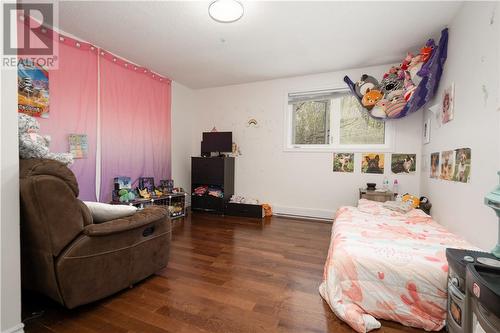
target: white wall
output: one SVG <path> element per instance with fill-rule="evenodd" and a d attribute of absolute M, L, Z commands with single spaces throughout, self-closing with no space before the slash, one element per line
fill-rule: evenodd
<path fill-rule="evenodd" d="M 19 166 L 17 136 L 17 71 L 10 69 L 1 70 L 1 100 L 0 123 L 0 224 L 1 234 L 0 238 L 1 250 L 1 287 L 0 296 L 1 300 L 0 307 L 0 327 L 2 332 L 22 332 L 21 313 L 20 249 L 19 210 Z"/>
<path fill-rule="evenodd" d="M 193 90 L 176 82 L 172 82 L 172 103 L 171 112 L 172 134 L 172 178 L 176 187 L 183 187 L 189 194 L 191 185 L 191 167 L 190 156 L 192 156 L 194 151 L 193 146 L 194 133 L 193 130 L 193 123 L 197 121 L 197 117 L 195 114 L 195 96 Z M 189 195 L 188 200 L 191 200 Z"/>
<path fill-rule="evenodd" d="M 455 119 L 439 128 L 434 117 L 431 129 L 431 142 L 423 147 L 423 153 L 429 158 L 430 153 L 465 147 L 472 148 L 471 180 L 469 184 L 430 179 L 428 172 L 422 175 L 421 193 L 429 197 L 433 204 L 432 212 L 436 219 L 453 231 L 463 236 L 474 244 L 488 250 L 496 243 L 498 223 L 493 211 L 484 205 L 483 200 L 485 194 L 493 189 L 499 182 L 497 172 L 500 168 L 500 117 L 500 113 L 496 110 L 499 106 L 499 54 L 500 36 L 499 29 L 500 13 L 497 3 L 480 3 L 466 2 L 450 25 L 448 55 L 438 97 L 451 82 L 455 82 Z"/>
<path fill-rule="evenodd" d="M 351 174 L 332 173 L 332 153 L 290 152 L 283 152 L 285 94 L 296 89 L 311 89 L 327 86 L 344 86 L 343 76 L 347 74 L 353 79 L 357 79 L 364 73 L 369 73 L 379 78 L 389 65 L 376 67 L 320 74 L 199 90 L 195 90 L 197 105 L 197 127 L 194 131 L 196 147 L 196 156 L 200 154 L 199 142 L 203 131 L 209 131 L 214 125 L 220 131 L 233 131 L 233 139 L 241 148 L 242 156 L 236 158 L 235 193 L 256 198 L 272 205 L 275 211 L 300 215 L 331 218 L 338 206 L 356 203 L 358 196 L 358 188 L 365 186 L 366 182 L 382 183 L 384 175 L 369 175 L 360 173 L 361 154 L 356 154 L 355 173 Z M 422 113 L 418 112 L 404 119 L 393 121 L 396 125 L 395 152 L 408 153 L 416 153 L 418 159 L 421 155 Z M 419 194 L 419 170 L 415 175 L 399 176 L 400 191 Z M 256 118 L 260 125 L 258 129 L 245 126 L 249 118 Z M 385 175 L 392 181 L 393 177 L 390 171 L 388 155 L 386 153 L 386 166 Z"/>

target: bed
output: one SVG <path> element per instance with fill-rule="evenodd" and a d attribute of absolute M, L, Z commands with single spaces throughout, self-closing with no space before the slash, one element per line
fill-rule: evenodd
<path fill-rule="evenodd" d="M 474 248 L 463 239 L 451 233 L 422 211 L 414 209 L 405 214 L 386 209 L 382 203 L 360 199 L 357 207 L 342 207 L 336 213 L 327 260 L 324 269 L 323 281 L 319 288 L 320 293 L 336 315 L 347 323 L 357 332 L 367 332 L 381 327 L 377 319 L 397 321 L 403 325 L 437 331 L 444 327 L 446 316 L 447 288 L 447 274 L 448 268 L 445 252 L 446 247 L 465 248 Z"/>

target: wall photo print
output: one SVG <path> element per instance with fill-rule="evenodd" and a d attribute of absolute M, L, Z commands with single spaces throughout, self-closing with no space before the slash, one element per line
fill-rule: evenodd
<path fill-rule="evenodd" d="M 395 174 L 414 174 L 416 171 L 416 154 L 392 154 L 391 159 L 391 171 Z"/>
<path fill-rule="evenodd" d="M 354 171 L 354 153 L 333 153 L 333 172 L 342 172 L 353 173 Z"/>
<path fill-rule="evenodd" d="M 471 150 L 472 149 L 468 148 L 455 149 L 455 166 L 454 171 L 453 180 L 459 182 L 468 183 L 470 180 L 471 158 Z"/>
<path fill-rule="evenodd" d="M 34 63 L 31 60 L 25 59 L 19 62 L 18 67 L 18 112 L 27 114 L 35 117 L 48 118 L 49 114 L 49 74 L 46 69 Z"/>
<path fill-rule="evenodd" d="M 70 134 L 69 137 L 69 142 L 70 152 L 73 156 L 73 158 L 78 159 L 82 159 L 87 158 L 88 154 L 88 139 L 86 134 Z"/>
<path fill-rule="evenodd" d="M 438 152 L 436 152 L 431 154 L 430 169 L 430 178 L 435 178 L 435 179 L 439 178 L 440 174 L 440 153 Z"/>
<path fill-rule="evenodd" d="M 364 153 L 362 154 L 361 169 L 362 173 L 383 174 L 384 172 L 384 154 L 382 153 Z"/>
<path fill-rule="evenodd" d="M 441 107 L 441 120 L 442 124 L 445 124 L 454 119 L 454 83 L 451 83 L 444 91 L 443 93 Z"/>
<path fill-rule="evenodd" d="M 444 180 L 453 180 L 454 164 L 455 151 L 451 150 L 449 151 L 444 151 L 441 153 L 440 170 L 440 178 Z"/>

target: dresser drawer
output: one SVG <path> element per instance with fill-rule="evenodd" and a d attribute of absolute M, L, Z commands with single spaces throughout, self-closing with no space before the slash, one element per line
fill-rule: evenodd
<path fill-rule="evenodd" d="M 192 176 L 192 184 L 204 184 L 208 185 L 213 184 L 224 184 L 224 158 L 199 158 L 192 158 L 192 170 L 191 168 Z"/>

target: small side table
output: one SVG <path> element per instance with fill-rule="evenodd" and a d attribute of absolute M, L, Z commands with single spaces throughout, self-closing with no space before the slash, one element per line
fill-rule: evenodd
<path fill-rule="evenodd" d="M 362 198 L 368 200 L 380 202 L 393 201 L 395 197 L 395 194 L 391 191 L 388 190 L 383 192 L 374 190 L 369 190 L 361 188 L 359 190 L 359 198 L 362 199 Z"/>

